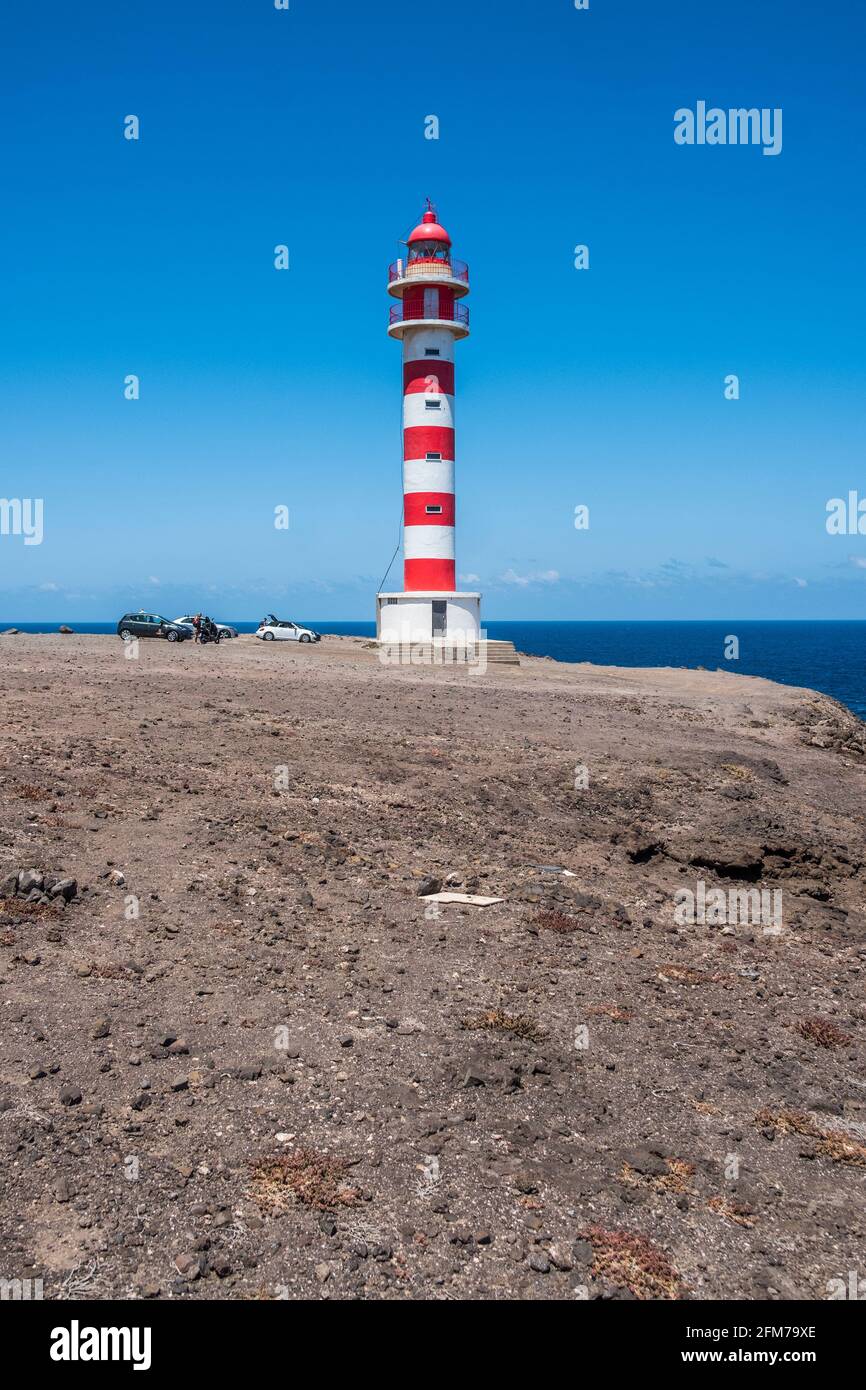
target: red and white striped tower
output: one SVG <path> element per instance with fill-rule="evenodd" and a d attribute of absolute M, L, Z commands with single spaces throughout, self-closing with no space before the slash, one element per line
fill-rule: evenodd
<path fill-rule="evenodd" d="M 451 256 L 451 240 L 429 201 L 426 213 L 407 239 L 407 254 L 389 267 L 389 293 L 399 301 L 390 311 L 389 334 L 403 343 L 403 515 L 404 591 L 379 595 L 377 628 L 381 641 L 478 638 L 480 595 L 455 590 L 455 497 L 454 342 L 469 335 L 469 311 L 460 301 L 469 292 L 468 267 Z"/>

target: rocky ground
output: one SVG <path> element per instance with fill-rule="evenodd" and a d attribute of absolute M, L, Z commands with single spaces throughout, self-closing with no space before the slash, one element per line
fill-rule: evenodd
<path fill-rule="evenodd" d="M 832 1281 L 862 1269 L 866 1164 L 864 829 L 866 728 L 826 697 L 728 673 L 612 670 L 530 659 L 489 673 L 382 667 L 362 641 L 334 638 L 304 649 L 240 639 L 217 648 L 149 642 L 129 661 L 114 637 L 0 635 L 0 1000 L 0 1278 L 43 1279 L 45 1298 L 826 1298 Z M 709 888 L 782 890 L 783 923 L 677 924 L 674 894 L 701 881 Z M 437 886 L 504 899 L 491 907 L 434 904 L 420 894 Z"/>

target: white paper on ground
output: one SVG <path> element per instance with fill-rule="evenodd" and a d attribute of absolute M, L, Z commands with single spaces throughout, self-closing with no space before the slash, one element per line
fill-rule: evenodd
<path fill-rule="evenodd" d="M 480 906 L 485 906 L 506 901 L 502 898 L 491 897 L 451 892 L 440 892 L 434 894 L 424 895 L 422 900 L 426 902 L 456 903 Z"/>

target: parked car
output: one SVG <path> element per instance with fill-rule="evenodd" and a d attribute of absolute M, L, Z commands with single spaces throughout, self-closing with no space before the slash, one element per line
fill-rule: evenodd
<path fill-rule="evenodd" d="M 321 641 L 320 635 L 313 630 L 299 626 L 293 622 L 273 619 L 261 624 L 255 635 L 259 638 L 266 641 L 281 640 L 291 640 L 305 643 Z"/>
<path fill-rule="evenodd" d="M 136 638 L 160 637 L 172 642 L 183 642 L 192 634 L 184 626 L 157 615 L 140 610 L 139 612 L 125 614 L 119 621 L 117 629 L 118 633 L 125 642 Z"/>
<path fill-rule="evenodd" d="M 238 637 L 238 633 L 237 629 L 229 625 L 220 623 L 214 624 L 219 631 L 221 639 Z M 194 634 L 193 619 L 193 615 L 187 615 L 175 619 L 174 622 L 189 629 L 190 636 Z"/>

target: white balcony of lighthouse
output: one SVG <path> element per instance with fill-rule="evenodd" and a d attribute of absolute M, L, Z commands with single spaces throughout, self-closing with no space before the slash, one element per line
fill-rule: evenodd
<path fill-rule="evenodd" d="M 440 301 L 438 289 L 425 289 L 419 297 L 411 296 L 390 308 L 388 332 L 390 336 L 401 339 L 407 329 L 419 326 L 449 329 L 456 340 L 469 336 L 469 307 L 452 302 L 444 295 Z"/>
<path fill-rule="evenodd" d="M 400 258 L 389 266 L 388 292 L 396 298 L 403 298 L 407 290 L 422 284 L 445 286 L 451 289 L 455 300 L 469 293 L 469 268 L 465 263 L 425 245 L 422 253 L 412 248 L 406 258 Z"/>

